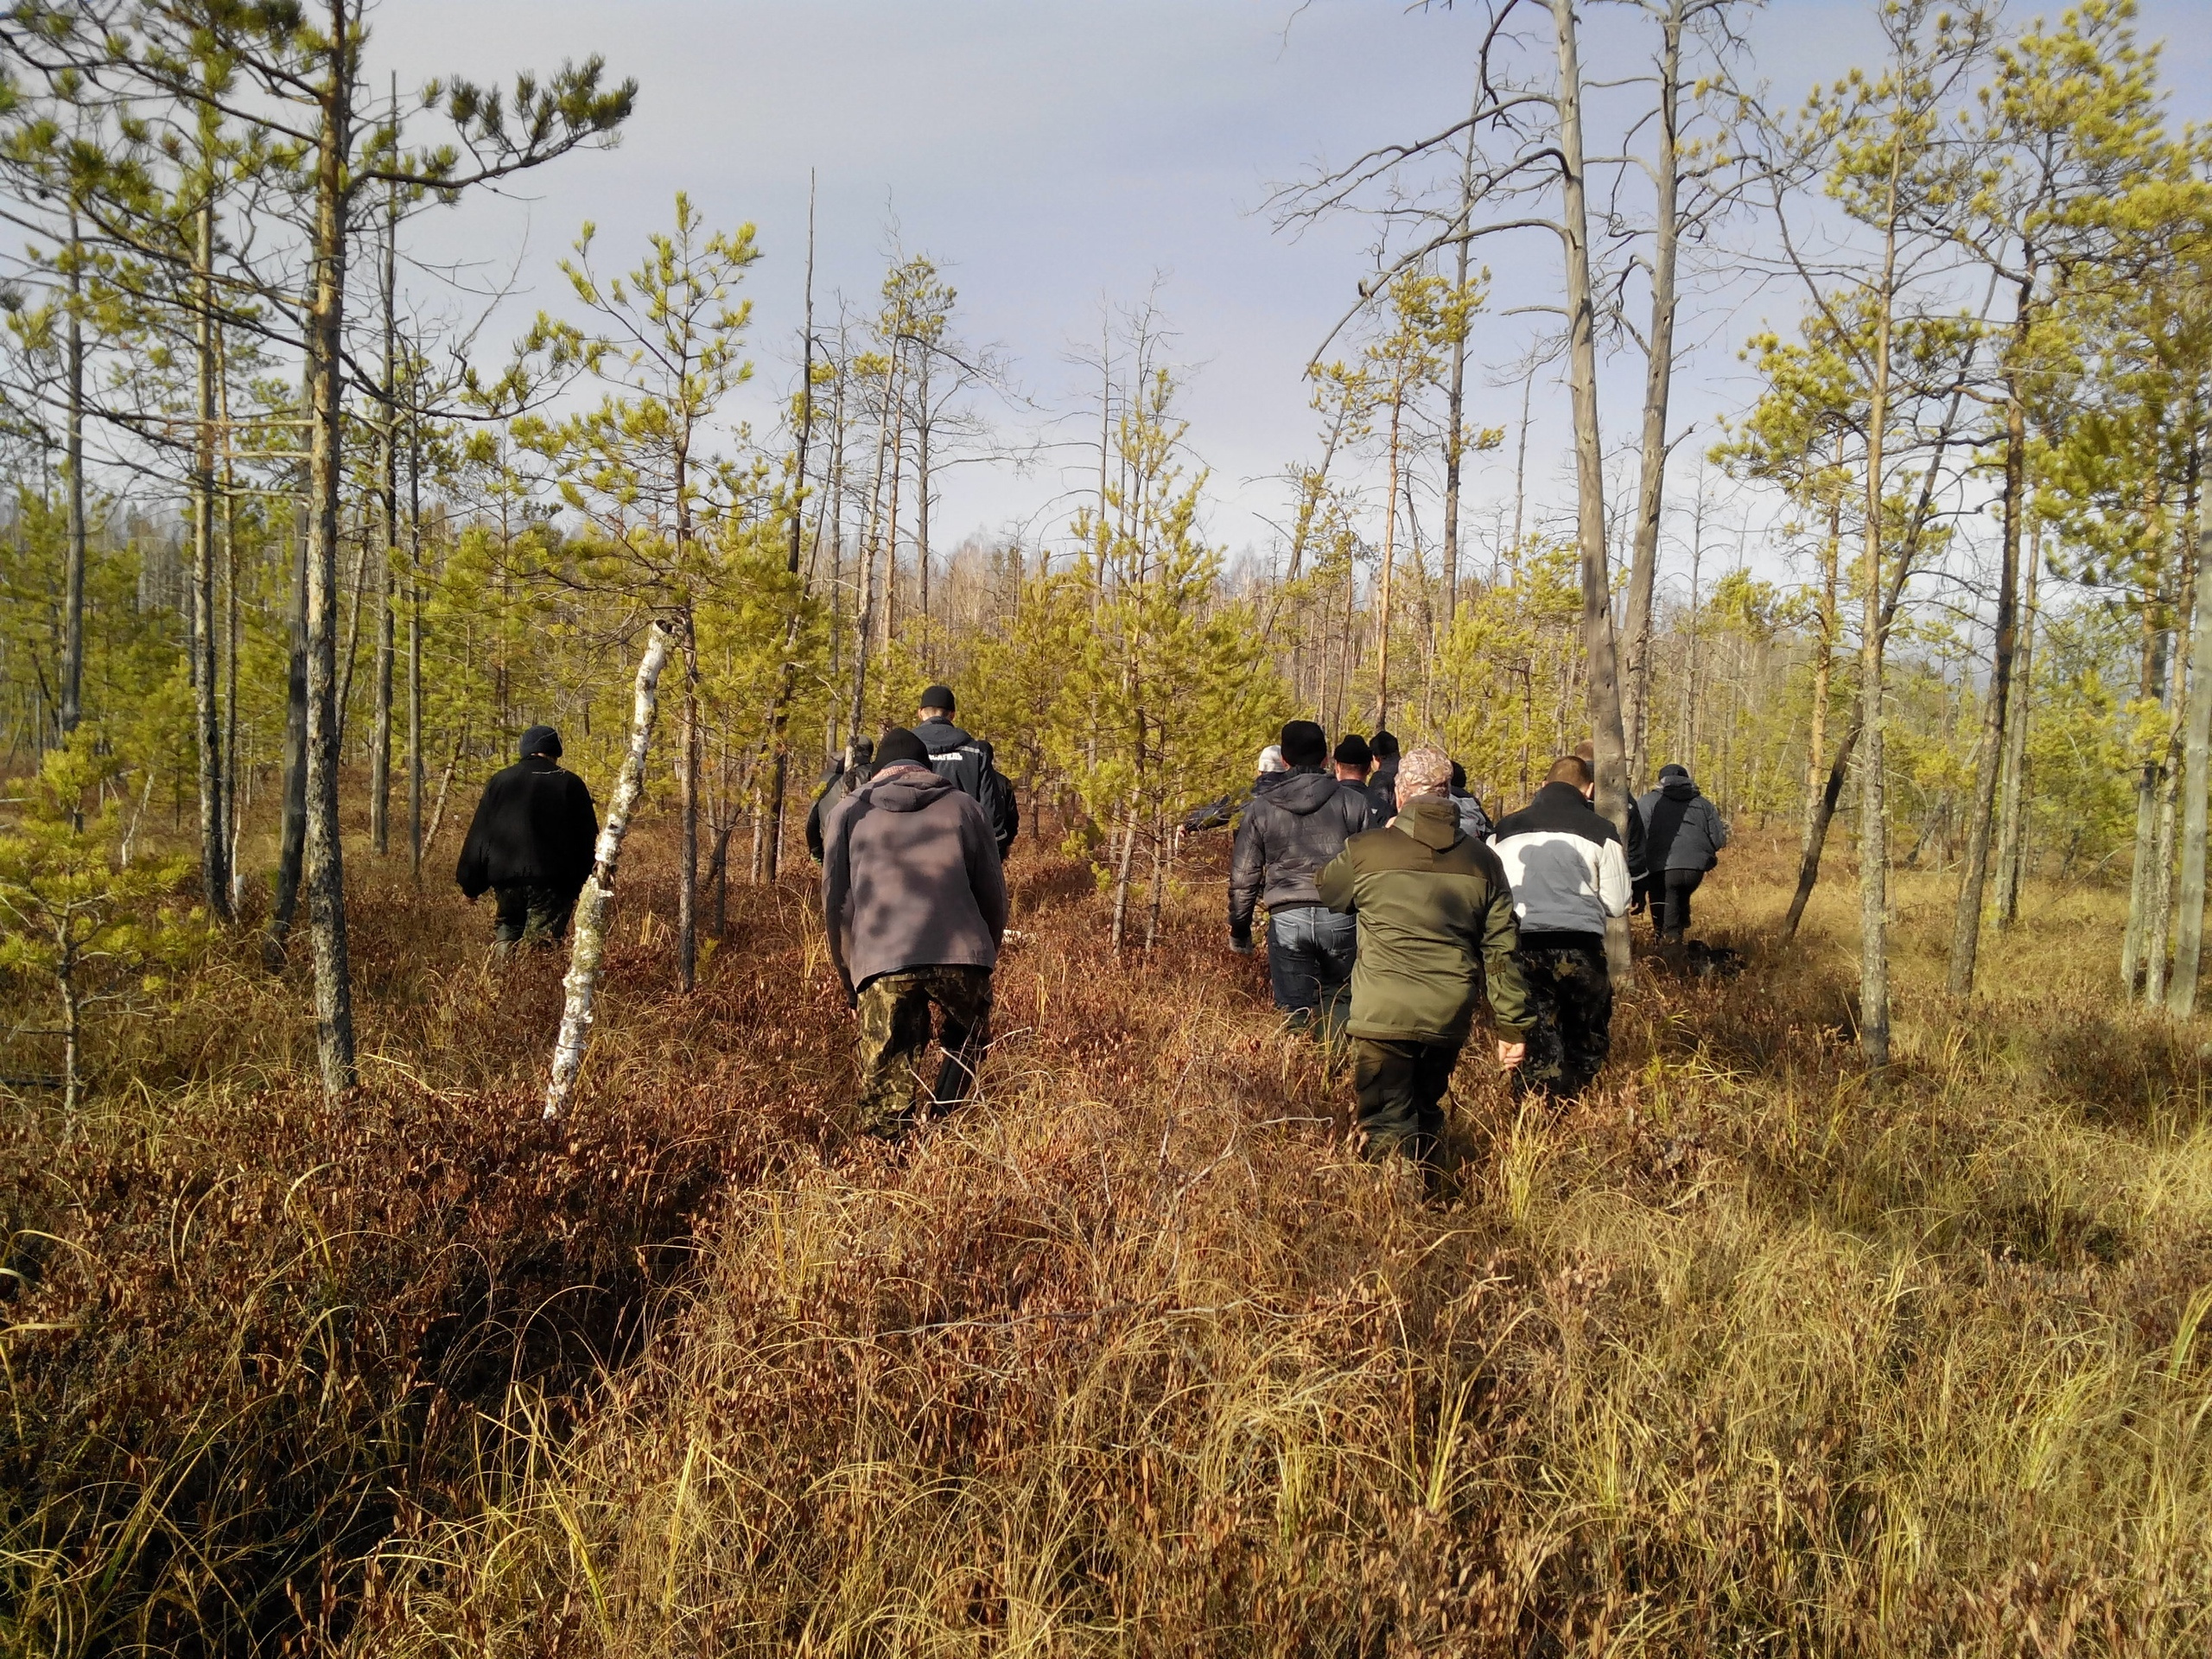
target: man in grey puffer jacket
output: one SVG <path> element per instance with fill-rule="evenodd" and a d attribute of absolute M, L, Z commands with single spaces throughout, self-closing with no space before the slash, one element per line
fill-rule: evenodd
<path fill-rule="evenodd" d="M 1680 943 L 1690 923 L 1690 898 L 1707 872 L 1717 865 L 1719 851 L 1729 843 L 1729 829 L 1709 799 L 1702 796 L 1685 766 L 1671 763 L 1659 771 L 1660 787 L 1641 798 L 1637 804 L 1644 823 L 1649 891 L 1655 926 L 1662 943 Z"/>
<path fill-rule="evenodd" d="M 1317 889 L 1318 873 L 1341 852 L 1349 837 L 1369 828 L 1372 800 L 1367 790 L 1331 774 L 1325 733 L 1314 722 L 1294 720 L 1281 728 L 1281 747 L 1290 770 L 1262 778 L 1240 821 L 1234 844 L 1229 891 L 1229 920 L 1232 950 L 1250 953 L 1255 910 L 1263 903 L 1268 912 L 1268 965 L 1274 1001 L 1294 1027 L 1313 1027 L 1326 1038 L 1340 1026 L 1357 949 L 1356 918 L 1328 910 Z"/>
<path fill-rule="evenodd" d="M 899 1139 L 914 1119 L 917 1062 L 931 1039 L 932 1007 L 943 1016 L 938 1039 L 944 1059 L 931 1098 L 935 1110 L 945 1110 L 967 1098 L 988 1037 L 993 972 L 1008 917 L 1007 896 L 995 836 L 980 805 L 951 779 L 932 770 L 925 742 L 911 730 L 893 728 L 879 743 L 874 775 L 835 806 L 825 829 L 822 898 L 831 960 L 856 1013 L 860 1029 L 860 1115 L 864 1129 L 884 1139 Z"/>

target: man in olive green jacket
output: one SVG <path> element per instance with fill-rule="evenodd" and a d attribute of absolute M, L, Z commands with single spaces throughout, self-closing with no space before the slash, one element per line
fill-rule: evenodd
<path fill-rule="evenodd" d="M 1443 1128 L 1442 1099 L 1471 1027 L 1477 996 L 1485 986 L 1498 1033 L 1498 1061 L 1510 1071 L 1524 1058 L 1524 1034 L 1534 1020 L 1529 991 L 1514 954 L 1517 941 L 1512 892 L 1496 855 L 1462 832 L 1455 804 L 1448 797 L 1450 762 L 1440 751 L 1423 748 L 1402 758 L 1398 774 L 1399 813 L 1389 826 L 1355 836 L 1319 875 L 1319 895 L 1331 909 L 1357 915 L 1358 950 L 1346 1032 L 1353 1041 L 1359 1122 L 1370 1157 L 1398 1151 L 1427 1164 L 1434 1161 Z"/>

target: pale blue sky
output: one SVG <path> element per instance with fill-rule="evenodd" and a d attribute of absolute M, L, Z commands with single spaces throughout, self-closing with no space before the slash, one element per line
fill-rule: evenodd
<path fill-rule="evenodd" d="M 1001 346 L 1039 412 L 1008 412 L 1009 429 L 1079 440 L 1082 425 L 1052 426 L 1050 415 L 1080 408 L 1087 385 L 1067 359 L 1096 333 L 1102 304 L 1156 294 L 1193 374 L 1187 406 L 1192 449 L 1215 469 L 1211 534 L 1235 550 L 1263 544 L 1281 492 L 1268 476 L 1315 447 L 1300 370 L 1352 295 L 1372 231 L 1347 220 L 1293 239 L 1276 233 L 1262 209 L 1270 185 L 1381 141 L 1433 130 L 1465 105 L 1474 16 L 1374 0 L 382 0 L 372 56 L 408 79 L 448 71 L 483 77 L 596 51 L 642 85 L 638 113 L 613 153 L 578 155 L 528 179 L 524 200 L 476 204 L 428 219 L 418 232 L 425 254 L 519 264 L 524 293 L 504 307 L 494 334 L 566 298 L 553 264 L 588 216 L 610 265 L 664 222 L 681 188 L 717 223 L 755 222 L 765 256 L 752 273 L 755 354 L 764 385 L 788 385 L 798 321 L 809 168 L 819 175 L 817 293 L 825 318 L 838 291 L 865 305 L 879 283 L 893 220 L 903 245 L 939 259 L 959 287 L 966 334 Z M 1777 0 L 1748 21 L 1759 75 L 1783 105 L 1876 51 L 1868 0 Z M 1741 289 L 1694 307 L 1685 330 L 1706 345 L 1686 366 L 1676 408 L 1701 424 L 1745 397 L 1735 346 L 1765 315 L 1788 321 L 1794 300 Z M 1055 533 L 1065 519 L 1057 472 L 975 468 L 949 480 L 939 542 L 1018 523 Z M 2211 116 L 2212 9 L 2204 0 L 2148 0 L 2141 33 L 2170 39 L 2165 79 L 2181 119 Z M 1532 496 L 1560 504 L 1564 396 L 1538 382 L 1529 466 Z M 1494 254 L 1499 305 L 1548 296 L 1556 281 L 1553 251 L 1529 241 Z M 1641 36 L 1624 7 L 1591 6 L 1586 26 L 1592 73 L 1620 72 Z M 1641 361 L 1619 358 L 1608 368 L 1608 446 L 1630 437 Z M 1529 321 L 1495 315 L 1479 326 L 1477 355 L 1502 365 L 1517 352 Z M 1478 469 L 1477 515 L 1512 496 L 1511 446 Z M 1517 422 L 1521 389 L 1478 384 L 1473 417 Z"/>

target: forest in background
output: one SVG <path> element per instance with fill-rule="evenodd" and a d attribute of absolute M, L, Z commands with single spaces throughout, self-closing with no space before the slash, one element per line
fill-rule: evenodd
<path fill-rule="evenodd" d="M 468 193 L 615 139 L 638 95 L 592 62 L 499 87 L 378 86 L 363 16 L 341 0 L 324 8 L 22 3 L 7 14 L 4 166 L 16 248 L 6 298 L 7 518 L 0 690 L 13 768 L 73 746 L 64 785 L 117 802 L 104 858 L 143 821 L 195 822 L 203 912 L 217 923 L 251 912 L 279 961 L 305 893 L 331 1087 L 351 1079 L 340 798 L 366 790 L 366 856 L 420 861 L 521 726 L 554 721 L 588 772 L 611 773 L 642 629 L 665 621 L 681 658 L 670 732 L 653 754 L 681 819 L 679 978 L 692 984 L 703 906 L 780 870 L 810 785 L 849 739 L 905 715 L 920 683 L 950 677 L 1006 769 L 1122 890 L 1170 881 L 1183 810 L 1221 790 L 1286 715 L 1444 743 L 1493 806 L 1524 798 L 1550 756 L 1594 731 L 1606 811 L 1670 758 L 1688 763 L 1728 811 L 1799 827 L 1808 888 L 1835 817 L 1861 856 L 1867 1057 L 1884 1060 L 1889 868 L 1958 871 L 1952 988 L 1969 988 L 1984 913 L 2009 925 L 2024 873 L 2130 884 L 2117 971 L 2151 1002 L 2192 1007 L 2200 956 L 2209 696 L 2196 700 L 2198 496 L 2207 359 L 2205 143 L 2173 125 L 2125 0 L 2023 25 L 1987 7 L 1884 3 L 1885 57 L 1791 102 L 1757 83 L 1743 0 L 1652 0 L 1626 19 L 1648 33 L 1649 76 L 1586 98 L 1573 8 L 1520 3 L 1487 15 L 1467 111 L 1278 190 L 1269 206 L 1286 231 L 1332 214 L 1372 219 L 1376 263 L 1309 370 L 1314 447 L 1287 461 L 1279 541 L 1230 554 L 1207 540 L 1205 439 L 1179 416 L 1176 339 L 1150 302 L 1111 312 L 1095 344 L 1096 480 L 1031 537 L 947 537 L 937 511 L 947 469 L 1007 456 L 1009 372 L 930 257 L 897 255 L 872 302 L 817 306 L 810 246 L 802 317 L 756 320 L 745 285 L 763 250 L 751 225 L 712 225 L 683 194 L 646 247 L 613 251 L 581 228 L 557 300 L 508 348 L 402 289 L 400 253 L 419 214 L 466 211 Z M 1757 397 L 1702 423 L 1673 405 L 1676 342 L 1714 324 L 1698 308 L 1748 271 L 1794 323 L 1745 338 Z M 1559 304 L 1530 327 L 1522 363 L 1470 362 L 1491 256 L 1557 255 Z M 1565 386 L 1573 410 L 1573 513 L 1531 504 L 1526 409 L 1541 379 Z M 760 344 L 797 335 L 797 364 L 768 427 L 728 417 Z M 1599 427 L 1600 376 L 1643 386 L 1642 429 L 1609 451 Z M 1510 503 L 1463 500 L 1466 456 L 1516 445 Z M 1520 378 L 1520 429 L 1468 419 L 1470 388 Z M 245 833 L 257 800 L 284 804 L 275 842 Z"/>
<path fill-rule="evenodd" d="M 1372 153 L 1284 184 L 1269 206 L 1282 232 L 1338 216 L 1374 235 L 1308 378 L 1313 445 L 1286 461 L 1275 541 L 1220 544 L 1185 349 L 1159 299 L 1112 308 L 1084 348 L 1096 402 L 1054 414 L 1077 482 L 1022 536 L 947 527 L 944 480 L 1034 457 L 1018 374 L 956 292 L 957 248 L 894 253 L 863 304 L 816 278 L 809 236 L 772 244 L 672 191 L 660 236 L 611 249 L 583 226 L 542 319 L 505 341 L 408 257 L 426 221 L 543 166 L 586 171 L 654 95 L 594 60 L 509 82 L 394 88 L 356 0 L 13 0 L 0 8 L 0 213 L 7 221 L 0 524 L 0 1654 L 385 1656 L 939 1654 L 2184 1656 L 2212 1634 L 2212 1143 L 2199 984 L 2212 668 L 2199 499 L 2207 356 L 2207 162 L 2119 3 L 2045 18 L 1880 0 L 1881 57 L 1813 92 L 1760 83 L 1749 0 L 1462 6 L 1478 54 L 1463 111 L 1381 112 Z M 1224 836 L 1178 834 L 1292 715 L 1446 746 L 1491 805 L 1517 804 L 1559 750 L 1595 739 L 1603 810 L 1682 760 L 1739 830 L 1699 912 L 1716 971 L 1624 948 L 1611 1062 L 1573 1105 L 1517 1103 L 1487 1064 L 1461 1067 L 1433 1194 L 1357 1157 L 1340 1064 L 1278 1025 L 1261 967 L 1222 948 Z M 978 1100 L 892 1154 L 854 1136 L 852 1046 L 799 829 L 821 768 L 944 678 L 1022 795 L 994 1039 Z M 543 720 L 606 804 L 652 670 L 660 708 L 610 920 L 591 942 L 601 1001 L 546 1122 L 548 1051 L 575 1002 L 554 951 L 496 957 L 446 872 L 481 780 Z M 1738 405 L 1684 407 L 1681 340 L 1741 340 Z M 1556 315 L 1492 299 L 1509 259 L 1555 272 Z M 1526 412 L 1556 397 L 1572 411 L 1572 454 L 1537 453 Z M 795 313 L 753 313 L 766 260 L 804 275 Z M 1585 70 L 1597 29 L 1635 40 L 1640 77 Z M 1469 487 L 1475 454 L 1512 465 L 1510 497 Z"/>

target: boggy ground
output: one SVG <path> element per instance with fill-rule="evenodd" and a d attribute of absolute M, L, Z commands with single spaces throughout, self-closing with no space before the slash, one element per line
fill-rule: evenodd
<path fill-rule="evenodd" d="M 1785 900 L 1783 849 L 1753 842 L 1700 898 L 1700 930 L 1747 953 L 1732 980 L 1647 979 L 1621 1011 L 1613 1067 L 1571 1110 L 1516 1109 L 1487 1065 L 1463 1067 L 1453 1115 L 1458 1181 L 1440 1200 L 1352 1155 L 1340 1132 L 1348 1090 L 1310 1044 L 1276 1033 L 1261 966 L 1223 951 L 1217 847 L 1194 852 L 1154 953 L 1114 958 L 1088 874 L 1025 845 L 984 1099 L 892 1152 L 848 1139 L 849 1021 L 827 972 L 805 879 L 730 894 L 728 931 L 688 1001 L 672 995 L 666 871 L 649 834 L 628 888 L 580 1108 L 557 1133 L 533 1122 L 559 996 L 555 959 L 490 963 L 484 913 L 355 861 L 364 1088 L 334 1108 L 315 1095 L 302 986 L 264 976 L 248 944 L 204 964 L 186 1007 L 109 1045 L 99 1108 L 73 1139 L 37 1104 L 11 1110 L 0 1156 L 10 1238 L 0 1428 L 0 1649 L 21 1653 L 694 1654 L 2198 1654 L 2212 1633 L 2212 1162 L 2201 1030 L 2126 1011 L 2110 985 L 2118 906 L 2108 894 L 2041 887 L 1967 1008 L 1939 995 L 1951 883 L 1910 877 L 1899 896 L 1900 1065 L 1870 1090 L 1851 1049 L 1855 898 L 1836 868 L 1795 950 L 1761 943 Z"/>

